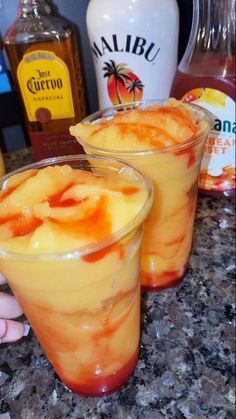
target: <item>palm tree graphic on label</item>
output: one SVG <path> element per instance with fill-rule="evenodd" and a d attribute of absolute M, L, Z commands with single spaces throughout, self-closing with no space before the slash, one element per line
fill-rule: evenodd
<path fill-rule="evenodd" d="M 108 78 L 107 85 L 107 89 L 109 97 L 113 105 L 121 104 L 121 103 L 141 100 L 143 96 L 143 90 L 144 86 L 142 82 L 139 78 L 133 71 L 129 69 L 125 63 L 121 63 L 117 64 L 112 60 L 108 62 L 104 62 L 105 66 L 102 68 L 104 72 L 104 77 Z"/>

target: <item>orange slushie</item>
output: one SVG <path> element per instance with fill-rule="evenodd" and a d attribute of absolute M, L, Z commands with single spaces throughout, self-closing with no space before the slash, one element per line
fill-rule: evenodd
<path fill-rule="evenodd" d="M 0 270 L 5 276 L 24 311 L 49 359 L 62 381 L 73 390 L 85 395 L 101 395 L 114 391 L 127 381 L 137 362 L 140 324 L 139 253 L 143 220 L 149 211 L 152 201 L 152 188 L 150 182 L 134 169 L 113 159 L 83 156 L 74 156 L 47 160 L 28 166 L 1 179 L 2 189 L 0 193 Z"/>
<path fill-rule="evenodd" d="M 204 144 L 211 127 L 211 120 L 208 112 L 199 107 L 184 104 L 174 99 L 169 99 L 166 103 L 160 102 L 139 102 L 118 106 L 95 113 L 70 129 L 71 134 L 83 145 L 85 152 L 119 157 L 134 165 L 151 178 L 153 182 L 155 195 L 154 204 L 145 223 L 144 234 L 142 246 L 141 281 L 144 290 L 160 290 L 177 284 L 183 278 L 188 262 L 191 246 L 196 204 L 199 171 L 204 149 Z"/>

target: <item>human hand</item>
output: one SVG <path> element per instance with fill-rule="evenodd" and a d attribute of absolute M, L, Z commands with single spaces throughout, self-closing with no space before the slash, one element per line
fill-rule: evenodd
<path fill-rule="evenodd" d="M 23 314 L 23 312 L 17 300 L 13 296 L 3 292 L 0 292 L 0 343 L 14 342 L 24 336 L 28 335 L 30 328 L 30 326 L 14 320 L 11 320 L 17 318 Z M 5 283 L 4 277 L 0 273 L 0 286 Z"/>

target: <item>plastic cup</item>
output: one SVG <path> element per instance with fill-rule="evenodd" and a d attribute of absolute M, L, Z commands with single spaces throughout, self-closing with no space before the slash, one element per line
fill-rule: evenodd
<path fill-rule="evenodd" d="M 205 141 L 210 130 L 212 122 L 210 113 L 201 107 L 190 105 L 185 105 L 190 107 L 198 121 L 205 120 L 207 125 L 198 135 L 179 144 L 157 149 L 145 150 L 117 150 L 112 147 L 112 139 L 110 149 L 99 148 L 85 141 L 81 137 L 77 137 L 77 141 L 82 145 L 86 153 L 92 153 L 120 158 L 135 166 L 151 178 L 154 186 L 154 204 L 145 223 L 142 247 L 141 276 L 141 283 L 144 291 L 160 291 L 166 288 L 174 286 L 181 282 L 185 274 L 191 249 L 197 196 L 199 172 L 204 150 Z M 104 118 L 111 120 L 116 113 L 123 110 L 143 108 L 156 104 L 162 104 L 164 101 L 145 101 L 120 105 L 102 110 L 91 115 L 83 120 L 82 124 L 89 122 L 94 125 Z"/>
<path fill-rule="evenodd" d="M 137 363 L 140 331 L 140 283 L 139 279 L 140 259 L 140 248 L 143 222 L 152 204 L 152 186 L 149 180 L 137 170 L 122 162 L 109 158 L 82 155 L 84 156 L 70 156 L 44 160 L 11 173 L 0 179 L 1 186 L 12 175 L 28 169 L 42 168 L 46 166 L 68 164 L 72 167 L 90 171 L 109 177 L 112 173 L 121 178 L 128 176 L 130 181 L 135 180 L 145 192 L 145 200 L 141 209 L 134 218 L 120 230 L 100 241 L 65 253 L 48 253 L 31 255 L 22 253 L 14 253 L 4 250 L 4 245 L 0 245 L 0 269 L 20 303 L 49 360 L 60 378 L 69 388 L 81 394 L 92 396 L 100 396 L 115 391 L 127 382 Z"/>

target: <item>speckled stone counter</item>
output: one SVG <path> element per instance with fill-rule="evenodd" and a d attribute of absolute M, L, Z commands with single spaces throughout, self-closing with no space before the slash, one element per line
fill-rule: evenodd
<path fill-rule="evenodd" d="M 142 331 L 139 363 L 127 386 L 112 395 L 102 398 L 81 397 L 68 390 L 57 378 L 33 334 L 14 344 L 0 345 L 0 419 L 103 419 L 107 418 L 122 419 L 235 419 L 234 404 L 234 380 L 235 290 L 234 286 L 235 270 L 235 221 L 233 204 L 226 199 L 220 200 L 199 197 L 196 218 L 193 247 L 189 267 L 184 281 L 180 287 L 157 294 L 150 294 L 142 296 Z M 7 170 L 28 163 L 33 159 L 29 148 L 6 157 Z"/>

